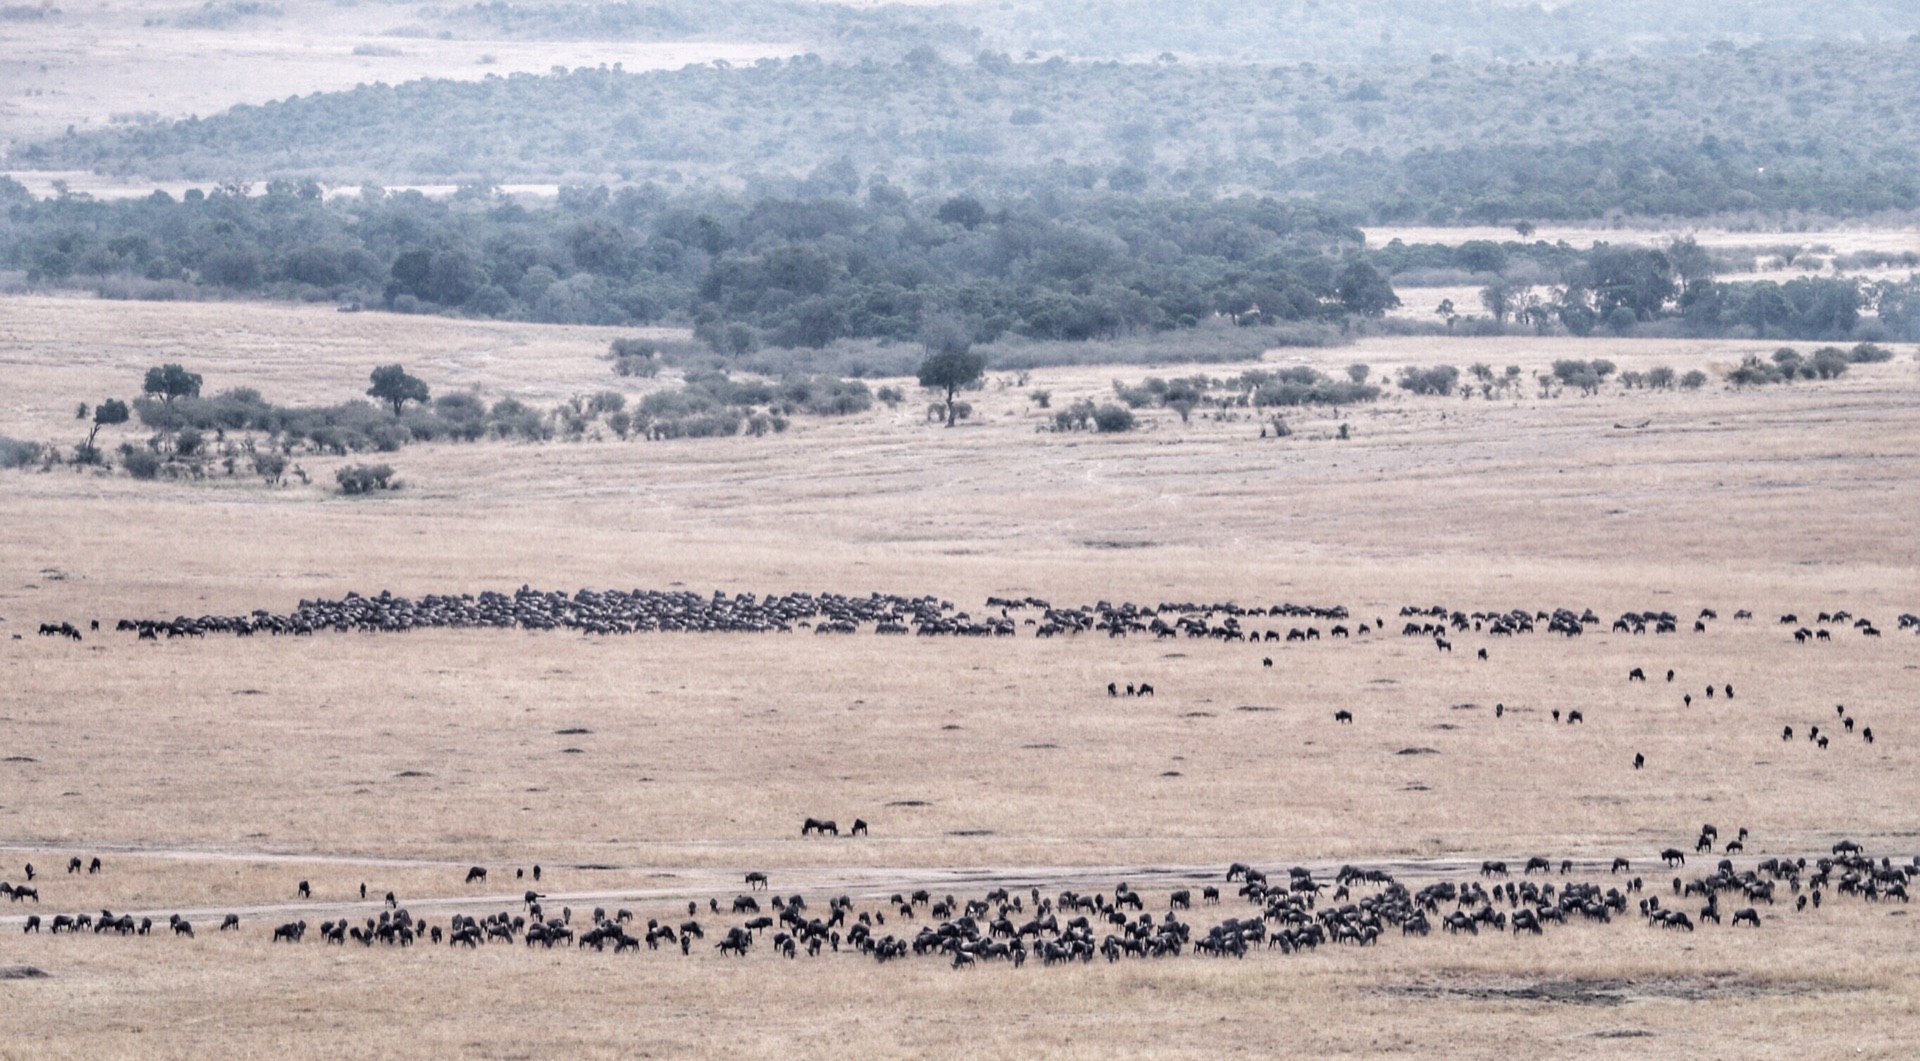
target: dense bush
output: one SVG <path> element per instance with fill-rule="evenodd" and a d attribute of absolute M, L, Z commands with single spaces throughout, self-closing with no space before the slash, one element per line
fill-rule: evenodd
<path fill-rule="evenodd" d="M 394 472 L 390 465 L 382 464 L 371 465 L 356 464 L 339 467 L 336 472 L 336 479 L 343 495 L 364 495 L 380 490 L 394 490 L 399 488 L 399 482 L 393 478 Z"/>
<path fill-rule="evenodd" d="M 1397 381 L 1399 387 L 1414 394 L 1446 396 L 1452 394 L 1459 378 L 1459 371 L 1451 366 L 1436 366 L 1424 368 L 1408 366 L 1401 369 Z"/>
<path fill-rule="evenodd" d="M 1099 433 L 1123 433 L 1133 430 L 1136 425 L 1136 419 L 1132 411 L 1122 405 L 1104 404 L 1095 409 L 1092 414 L 1092 420 Z"/>
<path fill-rule="evenodd" d="M 19 441 L 0 435 L 0 469 L 9 469 L 23 467 L 39 460 L 43 449 L 39 444 Z"/>

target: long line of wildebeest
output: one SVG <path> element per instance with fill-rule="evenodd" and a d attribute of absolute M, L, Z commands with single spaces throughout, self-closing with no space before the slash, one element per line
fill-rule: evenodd
<path fill-rule="evenodd" d="M 1125 881 L 1095 894 L 996 888 L 977 897 L 935 896 L 923 889 L 860 906 L 848 895 L 831 898 L 819 914 L 803 895 L 771 895 L 766 873 L 751 873 L 730 904 L 687 902 L 685 917 L 649 918 L 643 928 L 630 910 L 597 908 L 585 916 L 543 908 L 546 896 L 529 889 L 518 904 L 477 917 L 456 913 L 439 922 L 414 917 L 389 891 L 378 917 L 323 921 L 314 934 L 322 944 L 405 947 L 423 943 L 470 949 L 498 943 L 622 952 L 676 947 L 689 957 L 697 946 L 742 959 L 763 942 L 779 958 L 849 953 L 879 961 L 937 955 L 959 970 L 992 960 L 1021 966 L 1031 957 L 1043 963 L 1194 956 L 1243 958 L 1259 948 L 1297 955 L 1325 945 L 1372 946 L 1396 927 L 1401 936 L 1429 936 L 1434 929 L 1477 937 L 1483 932 L 1540 935 L 1571 922 L 1610 925 L 1634 912 L 1648 927 L 1689 932 L 1709 922 L 1737 928 L 1789 916 L 1816 916 L 1829 897 L 1844 896 L 1867 902 L 1908 901 L 1907 885 L 1920 870 L 1920 856 L 1905 865 L 1870 857 L 1848 840 L 1816 860 L 1769 857 L 1742 871 L 1723 858 L 1709 875 L 1673 878 L 1666 902 L 1618 858 L 1602 881 L 1570 879 L 1573 862 L 1528 858 L 1516 882 L 1506 862 L 1484 861 L 1477 879 L 1437 881 L 1413 891 L 1385 871 L 1342 866 L 1329 882 L 1302 866 L 1271 875 L 1247 864 L 1234 864 L 1218 883 L 1172 889 L 1152 905 Z M 98 915 L 57 915 L 45 923 L 46 933 L 145 936 L 157 930 L 153 920 L 103 911 Z M 1220 904 L 1223 889 L 1249 908 L 1202 930 L 1181 913 Z M 310 931 L 305 919 L 273 927 L 271 943 L 300 944 Z M 163 927 L 174 936 L 194 936 L 194 924 L 176 914 Z M 3 885 L 0 895 L 38 903 L 37 889 Z M 1660 854 L 1665 866 L 1685 866 L 1685 852 L 1671 847 Z M 1711 850 L 1718 832 L 1709 824 L 1694 850 Z M 238 915 L 226 915 L 219 930 L 241 930 Z M 31 915 L 23 931 L 41 933 L 42 917 Z M 485 881 L 485 869 L 473 867 L 466 882 Z"/>
<path fill-rule="evenodd" d="M 310 635 L 320 632 L 399 632 L 422 629 L 477 628 L 574 631 L 602 635 L 665 631 L 706 632 L 790 632 L 807 628 L 818 634 L 851 634 L 867 629 L 883 635 L 1010 637 L 1026 626 L 1040 637 L 1085 633 L 1255 641 L 1315 641 L 1323 635 L 1316 623 L 1329 623 L 1328 638 L 1387 633 L 1384 617 L 1354 623 L 1347 608 L 1292 604 L 1246 607 L 1231 603 L 1092 604 L 1059 608 L 1040 598 L 987 598 L 985 613 L 975 616 L 936 596 L 810 594 L 739 594 L 654 591 L 537 591 L 525 586 L 512 593 L 429 595 L 417 600 L 384 592 L 370 597 L 352 593 L 339 600 L 303 600 L 285 615 L 259 609 L 247 615 L 118 620 L 116 629 L 152 639 L 228 634 Z M 1432 637 L 1445 649 L 1449 632 L 1484 631 L 1497 636 L 1534 632 L 1538 624 L 1569 638 L 1603 622 L 1591 609 L 1460 611 L 1438 605 L 1402 607 L 1402 635 Z M 1626 612 L 1612 621 L 1614 632 L 1676 633 L 1682 620 L 1671 612 Z M 1869 620 L 1841 611 L 1821 614 L 1819 632 L 1800 625 L 1797 615 L 1780 616 L 1800 640 L 1827 639 L 1825 624 L 1849 622 L 1863 635 L 1879 636 L 1879 629 Z M 41 625 L 40 633 L 81 638 L 79 627 L 67 622 Z M 1282 618 L 1307 624 L 1285 630 L 1251 627 L 1260 619 Z M 1920 633 L 1920 615 L 1901 614 L 1897 626 Z M 1716 614 L 1707 608 L 1692 623 L 1699 633 Z M 1753 618 L 1743 610 L 1735 619 Z"/>

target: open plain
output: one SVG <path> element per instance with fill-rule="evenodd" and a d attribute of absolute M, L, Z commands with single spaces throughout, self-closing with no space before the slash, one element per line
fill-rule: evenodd
<path fill-rule="evenodd" d="M 1373 406 L 1293 414 L 1289 439 L 1263 438 L 1252 412 L 1149 414 L 1132 435 L 1052 434 L 1029 392 L 1046 387 L 1056 408 L 1146 373 L 1094 367 L 990 374 L 971 421 L 947 431 L 909 401 L 760 438 L 413 445 L 389 455 L 403 489 L 363 499 L 332 490 L 334 457 L 300 455 L 312 483 L 270 487 L 249 476 L 152 483 L 61 466 L 0 471 L 0 877 L 38 865 L 40 905 L 0 907 L 0 970 L 32 966 L 48 976 L 0 981 L 0 1056 L 256 1054 L 1084 1056 L 1121 1054 L 1907 1056 L 1920 1014 L 1920 932 L 1907 904 L 1845 896 L 1799 911 L 1785 885 L 1756 928 L 1657 929 L 1635 914 L 1520 933 L 1386 935 L 1369 947 L 955 970 L 939 955 L 879 964 L 857 953 L 677 952 L 269 944 L 275 924 L 378 916 L 387 890 L 418 918 L 518 910 L 534 864 L 549 906 L 621 908 L 676 924 L 694 901 L 714 937 L 748 870 L 819 908 L 843 894 L 905 936 L 890 894 L 1137 890 L 1157 915 L 1174 889 L 1224 888 L 1224 902 L 1179 913 L 1197 929 L 1259 912 L 1223 880 L 1227 865 L 1383 868 L 1409 887 L 1478 879 L 1482 860 L 1551 859 L 1549 879 L 1625 887 L 1617 856 L 1671 907 L 1696 910 L 1669 882 L 1706 875 L 1720 856 L 1693 853 L 1702 823 L 1751 832 L 1735 863 L 1826 855 L 1843 838 L 1902 865 L 1920 853 L 1920 639 L 1896 617 L 1920 609 L 1920 372 L 1911 346 L 1835 380 L 1733 390 L 1718 373 L 1775 342 L 1384 339 L 1268 355 L 1269 366 L 1522 365 L 1527 381 L 1560 356 L 1709 372 L 1702 390 L 1433 399 L 1393 391 Z M 400 360 L 433 387 L 550 405 L 571 395 L 674 383 L 615 378 L 604 355 L 613 331 L 214 303 L 167 305 L 24 297 L 0 304 L 0 436 L 77 442 L 76 402 L 133 396 L 147 366 L 169 360 L 280 402 L 356 397 L 373 365 Z M 290 610 L 303 598 L 511 591 L 536 588 L 934 595 L 983 617 L 986 598 L 1344 606 L 1373 633 L 1295 643 L 1073 634 L 984 638 L 465 630 L 135 640 L 115 620 Z M 1594 613 L 1583 634 L 1401 636 L 1402 606 Z M 107 910 L 154 916 L 154 936 L 24 934 L 23 917 Z M 1883 637 L 1834 622 L 1830 641 L 1798 645 L 1792 631 L 1838 609 L 1873 620 Z M 1673 634 L 1608 632 L 1617 614 L 1676 612 Z M 808 816 L 869 822 L 869 837 L 800 837 Z M 34 636 L 38 623 L 94 620 L 81 642 Z M 1242 616 L 1248 630 L 1285 632 L 1307 620 Z M 1875 731 L 1874 743 L 1838 728 L 1836 705 Z M 1153 697 L 1108 697 L 1107 683 L 1152 683 Z M 193 940 L 161 931 L 173 912 L 194 921 Z M 73 855 L 102 858 L 100 874 L 63 872 Z M 132 424 L 102 433 L 107 446 L 144 437 Z"/>

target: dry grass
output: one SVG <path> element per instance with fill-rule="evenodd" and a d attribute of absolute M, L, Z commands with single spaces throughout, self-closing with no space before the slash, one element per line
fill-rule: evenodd
<path fill-rule="evenodd" d="M 35 860 L 48 912 L 193 910 L 200 940 L 24 937 L 0 923 L 0 965 L 35 964 L 51 979 L 0 982 L 0 1056 L 231 1053 L 1055 1055 L 1250 1052 L 1481 1054 L 1547 1047 L 1554 1055 L 1904 1053 L 1915 1016 L 1915 932 L 1905 911 L 1844 902 L 1745 932 L 1710 928 L 1682 939 L 1631 922 L 1525 939 L 1390 941 L 1366 952 L 951 974 L 941 964 L 573 955 L 494 947 L 471 955 L 268 946 L 265 924 L 361 913 L 359 882 L 426 912 L 504 908 L 515 867 L 543 863 L 557 901 L 665 917 L 767 868 L 781 891 L 879 897 L 915 882 L 977 894 L 986 879 L 1099 889 L 1126 875 L 1154 901 L 1230 861 L 1397 864 L 1408 878 L 1453 873 L 1483 857 L 1650 858 L 1709 822 L 1754 830 L 1748 857 L 1817 851 L 1846 834 L 1888 854 L 1913 854 L 1920 646 L 1892 620 L 1920 603 L 1912 487 L 1920 461 L 1914 361 L 1908 351 L 1835 382 L 1770 389 L 1495 403 L 1392 397 L 1373 408 L 1297 415 L 1294 439 L 1259 441 L 1254 422 L 1149 415 L 1146 431 L 1120 438 L 1042 434 L 1026 390 L 1052 388 L 1057 404 L 1108 390 L 1110 370 L 1050 370 L 973 395 L 980 422 L 949 432 L 884 409 L 759 440 L 414 447 L 393 456 L 408 489 L 370 502 L 249 481 L 151 484 L 64 470 L 0 474 L 0 616 L 0 729 L 0 785 L 0 867 Z M 80 645 L 32 637 L 37 621 L 275 608 L 349 590 L 467 591 L 536 586 L 935 592 L 975 610 L 986 595 L 1345 604 L 1398 630 L 1398 606 L 1721 610 L 1708 635 L 1458 638 L 1453 655 L 1399 636 L 1259 648 L 1203 642 L 654 636 L 605 639 L 491 632 L 140 643 L 104 632 Z M 0 435 L 64 438 L 74 402 L 130 392 L 145 366 L 166 357 L 282 401 L 337 400 L 358 391 L 371 364 L 400 359 L 433 384 L 551 400 L 612 385 L 603 332 L 260 307 L 14 300 L 0 307 Z M 1729 365 L 1754 344 L 1400 340 L 1283 356 L 1328 368 L 1609 357 L 1624 367 Z M 1771 617 L 1840 607 L 1875 618 L 1888 634 L 1799 649 Z M 1779 726 L 1824 722 L 1844 702 L 1881 740 L 1782 745 Z M 869 819 L 871 840 L 801 841 L 799 818 Z M 63 851 L 104 854 L 101 877 L 66 877 Z M 1156 698 L 1108 700 L 1105 682 L 1145 679 Z M 249 919 L 238 939 L 199 916 L 230 909 Z M 1737 700 L 1678 701 L 1708 683 L 1736 685 Z M 487 886 L 458 884 L 470 861 L 494 870 Z M 1554 708 L 1584 710 L 1584 727 L 1552 724 Z"/>
<path fill-rule="evenodd" d="M 670 69 L 720 58 L 739 63 L 795 50 L 778 42 L 682 43 L 548 41 L 389 35 L 389 31 L 420 27 L 420 16 L 407 6 L 327 0 L 274 0 L 280 15 L 244 18 L 220 29 L 181 24 L 200 5 L 186 0 L 130 0 L 110 6 L 67 5 L 51 19 L 4 22 L 7 47 L 0 59 L 0 127 L 6 137 L 28 140 L 57 136 L 71 125 L 83 130 L 105 126 L 117 116 L 149 115 L 162 120 L 211 115 L 241 102 L 251 104 L 379 82 L 394 84 L 425 77 L 477 80 L 487 74 L 545 73 L 554 65 L 570 67 L 622 64 L 627 70 Z M 79 174 L 54 174 L 68 179 L 75 189 L 107 196 L 134 189 Z"/>

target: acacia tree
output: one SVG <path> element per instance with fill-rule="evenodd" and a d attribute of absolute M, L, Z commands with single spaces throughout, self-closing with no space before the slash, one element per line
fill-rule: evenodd
<path fill-rule="evenodd" d="M 370 396 L 391 405 L 396 417 L 400 416 L 407 401 L 425 403 L 431 395 L 425 382 L 408 374 L 400 364 L 377 367 L 371 374 L 372 385 L 366 393 Z"/>
<path fill-rule="evenodd" d="M 918 368 L 918 381 L 923 388 L 943 392 L 946 409 L 946 427 L 955 425 L 955 396 L 959 390 L 979 380 L 984 372 L 985 358 L 964 348 L 951 348 L 928 356 Z"/>
<path fill-rule="evenodd" d="M 130 411 L 126 403 L 117 399 L 107 399 L 98 404 L 93 411 L 93 422 L 85 446 L 88 450 L 92 450 L 98 432 L 102 427 L 126 423 L 129 419 Z"/>
<path fill-rule="evenodd" d="M 198 397 L 203 380 L 199 374 L 188 372 L 180 364 L 169 363 L 148 369 L 143 386 L 143 392 L 148 395 L 160 397 L 164 403 L 169 404 L 177 397 Z"/>

